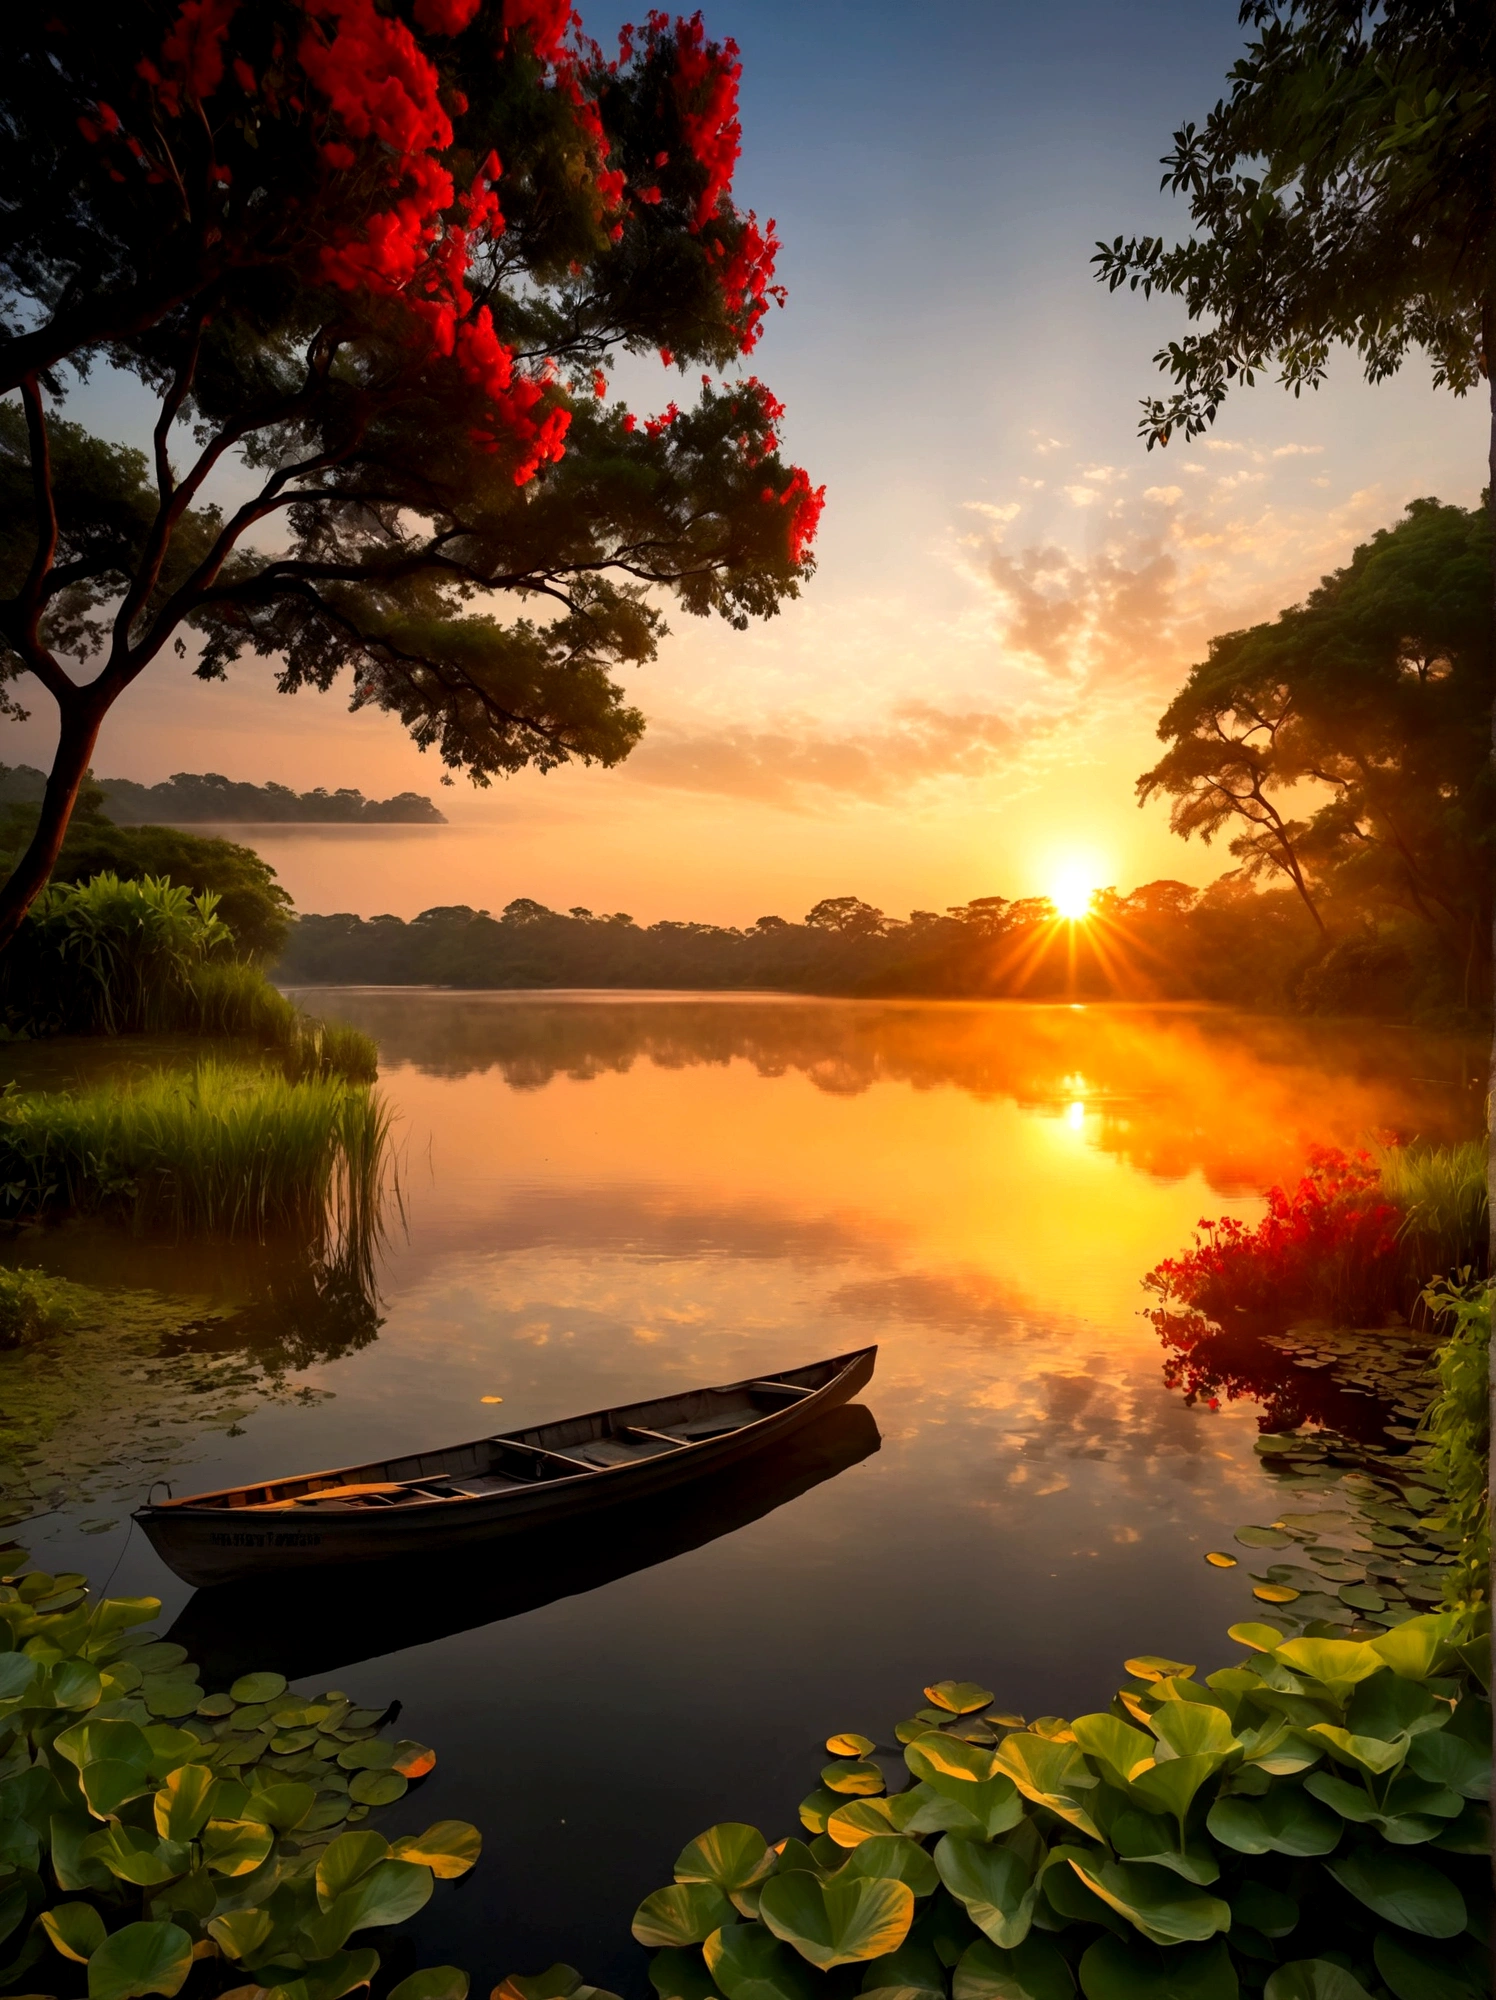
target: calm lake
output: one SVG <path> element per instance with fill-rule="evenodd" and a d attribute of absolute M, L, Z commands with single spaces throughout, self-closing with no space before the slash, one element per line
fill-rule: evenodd
<path fill-rule="evenodd" d="M 646 1987 L 628 1918 L 690 1836 L 726 1817 L 789 1833 L 831 1730 L 858 1729 L 886 1744 L 932 1678 L 969 1676 L 1030 1717 L 1103 1705 L 1132 1652 L 1216 1665 L 1233 1651 L 1223 1629 L 1251 1606 L 1247 1570 L 1213 1571 L 1202 1557 L 1278 1506 L 1253 1451 L 1256 1402 L 1193 1403 L 1169 1387 L 1139 1280 L 1208 1214 L 1257 1215 L 1265 1185 L 1297 1170 L 1309 1142 L 1353 1144 L 1379 1131 L 1444 1140 L 1479 1131 L 1484 1081 L 1476 1054 L 1455 1042 L 1373 1027 L 1276 1021 L 1201 1010 L 819 1001 L 769 996 L 482 994 L 378 991 L 296 996 L 376 1034 L 398 1134 L 400 1200 L 380 1267 L 378 1320 L 306 1302 L 271 1253 L 193 1249 L 67 1226 L 14 1239 L 7 1256 L 134 1294 L 147 1287 L 180 1301 L 165 1359 L 135 1334 L 54 1371 L 21 1474 L 43 1515 L 20 1532 L 43 1567 L 83 1569 L 118 1593 L 154 1592 L 205 1669 L 284 1665 L 306 1688 L 403 1701 L 402 1731 L 437 1747 L 438 1768 L 381 1826 L 471 1817 L 486 1836 L 480 1868 L 439 1892 L 415 1929 L 424 1957 L 467 1965 L 481 1994 L 503 1973 L 569 1960 L 591 1981 L 636 1994 Z M 881 1355 L 860 1405 L 755 1474 L 529 1554 L 501 1546 L 393 1590 L 353 1580 L 323 1605 L 256 1598 L 205 1609 L 128 1528 L 128 1511 L 159 1473 L 187 1491 L 444 1443 L 668 1390 L 768 1372 L 872 1342 Z M 2 1416 L 38 1389 L 10 1373 Z"/>

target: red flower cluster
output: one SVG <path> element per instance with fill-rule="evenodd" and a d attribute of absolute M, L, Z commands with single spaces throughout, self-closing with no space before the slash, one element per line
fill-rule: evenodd
<path fill-rule="evenodd" d="M 772 284 L 777 254 L 781 247 L 774 219 L 769 220 L 766 235 L 759 231 L 755 212 L 748 212 L 737 244 L 726 256 L 718 244 L 707 253 L 722 264 L 717 276 L 728 311 L 742 326 L 741 351 L 748 354 L 756 345 L 770 298 L 783 306 L 786 299 L 785 287 Z"/>
<path fill-rule="evenodd" d="M 807 471 L 797 466 L 792 468 L 791 481 L 783 493 L 776 495 L 767 487 L 762 496 L 765 501 L 775 501 L 788 512 L 788 548 L 791 565 L 798 566 L 805 560 L 816 535 L 825 500 L 825 485 L 812 489 Z"/>
<path fill-rule="evenodd" d="M 138 73 L 156 88 L 163 107 L 171 117 L 181 116 L 181 96 L 200 102 L 214 93 L 222 80 L 226 66 L 222 46 L 238 0 L 186 0 L 162 46 L 160 68 L 146 60 L 138 66 Z"/>
<path fill-rule="evenodd" d="M 673 88 L 679 109 L 683 134 L 692 155 L 708 176 L 697 205 L 693 226 L 698 231 L 716 214 L 721 198 L 729 192 L 741 149 L 741 128 L 738 116 L 738 95 L 741 70 L 738 45 L 732 39 L 719 46 L 707 42 L 701 12 L 688 19 L 678 17 L 675 24 L 676 64 Z M 657 36 L 668 27 L 668 16 L 652 11 L 647 24 L 650 36 Z"/>
<path fill-rule="evenodd" d="M 1219 1322 L 1236 1312 L 1284 1317 L 1305 1311 L 1346 1324 L 1375 1323 L 1385 1314 L 1396 1280 L 1397 1229 L 1403 1215 L 1397 1205 L 1377 1198 L 1379 1172 L 1368 1154 L 1316 1146 L 1310 1150 L 1308 1170 L 1291 1191 L 1275 1185 L 1268 1191 L 1268 1213 L 1251 1229 L 1235 1217 L 1200 1220 L 1191 1252 L 1161 1262 L 1143 1282 L 1173 1309 L 1191 1309 Z"/>
<path fill-rule="evenodd" d="M 571 18 L 570 0 L 505 0 L 504 15 L 506 34 L 520 27 L 528 29 L 533 52 L 540 61 L 547 64 L 555 62 Z M 476 12 L 476 0 L 468 12 Z"/>
<path fill-rule="evenodd" d="M 653 438 L 660 436 L 677 421 L 681 413 L 677 405 L 672 401 L 664 412 L 658 416 L 646 420 L 644 428 L 646 436 Z"/>
<path fill-rule="evenodd" d="M 477 13 L 481 0 L 416 0 L 415 17 L 418 25 L 429 32 L 451 36 L 459 33 L 469 25 Z"/>

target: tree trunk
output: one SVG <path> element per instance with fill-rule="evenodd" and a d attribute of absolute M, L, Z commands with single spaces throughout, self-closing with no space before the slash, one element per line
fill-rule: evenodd
<path fill-rule="evenodd" d="M 1491 415 L 1486 502 L 1491 529 L 1491 620 L 1488 630 L 1490 681 L 1493 693 L 1492 720 L 1492 775 L 1496 777 L 1496 293 L 1488 293 L 1482 308 L 1482 345 Z M 1496 1193 L 1496 993 L 1493 993 L 1492 1064 L 1487 1093 L 1488 1149 L 1487 1185 L 1490 1208 L 1487 1286 L 1488 1299 L 1496 1280 Z M 1488 1411 L 1496 1418 L 1496 1315 L 1493 1315 L 1493 1334 L 1488 1350 Z M 1491 1570 L 1487 1580 L 1487 1606 L 1496 1605 L 1496 1549 L 1492 1552 Z M 1487 1486 L 1489 1511 L 1490 1473 L 1490 1437 L 1496 1434 L 1496 1425 L 1488 1435 Z M 1496 962 L 1496 911 L 1493 911 L 1493 962 Z M 1496 147 L 1492 150 L 1492 176 L 1496 183 Z M 1492 1941 L 1493 1976 L 1496 1976 L 1496 1941 Z M 1496 1887 L 1496 1853 L 1492 1856 L 1492 1878 Z"/>
<path fill-rule="evenodd" d="M 59 854 L 82 782 L 91 762 L 96 739 L 109 703 L 81 701 L 64 710 L 59 739 L 35 831 L 28 846 L 8 880 L 0 888 L 0 951 L 12 940 L 36 896 L 45 887 Z"/>

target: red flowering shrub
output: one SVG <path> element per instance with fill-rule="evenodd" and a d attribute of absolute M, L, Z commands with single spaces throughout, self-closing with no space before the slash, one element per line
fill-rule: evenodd
<path fill-rule="evenodd" d="M 1193 1250 L 1161 1262 L 1143 1281 L 1171 1311 L 1189 1310 L 1223 1324 L 1230 1315 L 1311 1316 L 1349 1325 L 1379 1323 L 1395 1298 L 1400 1274 L 1396 1235 L 1403 1211 L 1379 1195 L 1379 1173 L 1369 1154 L 1316 1146 L 1310 1150 L 1308 1171 L 1290 1191 L 1275 1185 L 1267 1192 L 1268 1213 L 1251 1228 L 1234 1217 L 1200 1220 Z"/>
<path fill-rule="evenodd" d="M 609 672 L 653 653 L 662 591 L 738 625 L 770 613 L 807 578 L 825 491 L 779 455 L 780 406 L 756 381 L 728 383 L 642 424 L 606 397 L 607 370 L 618 353 L 656 352 L 664 365 L 729 370 L 757 344 L 776 286 L 777 230 L 735 207 L 741 61 L 735 45 L 710 41 L 701 18 L 652 13 L 607 60 L 563 0 L 118 0 L 109 9 L 14 9 L 8 28 L 0 159 L 8 225 L 0 244 L 0 452 L 19 514 L 0 525 L 0 714 L 13 710 L 4 684 L 29 671 L 58 702 L 63 732 L 33 849 L 0 892 L 0 945 L 49 871 L 104 714 L 186 626 L 200 638 L 199 673 L 219 677 L 245 652 L 275 659 L 281 687 L 326 686 L 349 668 L 356 706 L 374 701 L 478 782 L 526 764 L 623 757 L 643 726 Z M 100 355 L 139 378 L 160 406 L 159 438 L 198 440 L 186 465 L 109 460 L 119 491 L 58 489 L 58 536 L 38 535 L 38 486 L 83 476 L 86 439 L 56 427 L 65 386 Z M 227 453 L 263 478 L 259 491 L 219 516 L 202 490 Z M 473 608 L 507 592 L 541 620 Z M 68 660 L 93 650 L 99 670 L 76 681 Z"/>

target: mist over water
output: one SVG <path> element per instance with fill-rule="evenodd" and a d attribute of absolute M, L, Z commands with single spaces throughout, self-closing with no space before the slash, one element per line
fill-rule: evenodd
<path fill-rule="evenodd" d="M 323 1611 L 275 1594 L 196 1604 L 124 1522 L 151 1469 L 120 1463 L 110 1530 L 102 1502 L 67 1499 L 27 1532 L 38 1561 L 161 1595 L 201 1657 L 298 1664 L 308 1687 L 406 1703 L 402 1726 L 439 1750 L 436 1773 L 388 1816 L 399 1825 L 466 1816 L 485 1828 L 484 1862 L 416 1926 L 425 1955 L 469 1965 L 477 1983 L 563 1958 L 625 1993 L 642 1990 L 644 1958 L 627 1944 L 628 1917 L 691 1834 L 724 1817 L 790 1832 L 828 1730 L 862 1728 L 885 1744 L 932 1677 L 973 1676 L 1027 1715 L 1076 1712 L 1105 1701 L 1125 1656 L 1143 1649 L 1213 1666 L 1230 1650 L 1223 1629 L 1249 1605 L 1247 1571 L 1213 1572 L 1201 1557 L 1277 1502 L 1252 1450 L 1260 1408 L 1249 1397 L 1212 1410 L 1168 1390 L 1139 1279 L 1207 1214 L 1257 1215 L 1266 1183 L 1296 1170 L 1307 1142 L 1353 1144 L 1379 1131 L 1446 1140 L 1480 1129 L 1479 1052 L 1409 1031 L 1229 1015 L 1206 1009 L 823 1001 L 781 997 L 340 991 L 297 996 L 376 1035 L 398 1125 L 400 1201 L 381 1266 L 379 1315 L 343 1340 L 291 1339 L 277 1319 L 274 1248 L 220 1253 L 70 1230 L 32 1235 L 25 1256 L 101 1284 L 175 1287 L 221 1317 L 178 1337 L 275 1357 L 277 1389 L 230 1426 L 177 1432 L 178 1493 L 447 1442 L 677 1388 L 767 1372 L 877 1341 L 877 1374 L 844 1425 L 736 1487 L 595 1527 L 544 1557 L 496 1544 L 393 1585 L 340 1578 Z"/>

